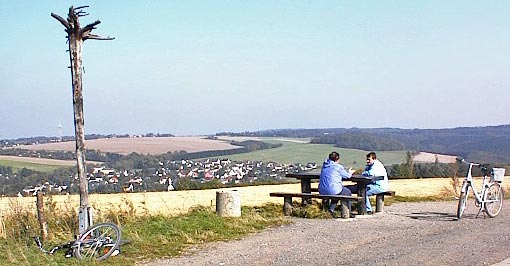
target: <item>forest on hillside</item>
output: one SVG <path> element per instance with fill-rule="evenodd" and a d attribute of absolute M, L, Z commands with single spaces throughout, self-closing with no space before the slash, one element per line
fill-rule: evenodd
<path fill-rule="evenodd" d="M 216 134 L 220 135 L 272 137 L 311 138 L 312 143 L 333 144 L 337 147 L 381 151 L 402 150 L 421 151 L 435 153 L 454 155 L 468 160 L 486 163 L 510 163 L 510 125 L 505 125 L 481 127 L 463 127 L 443 129 L 410 129 L 388 128 L 338 128 L 316 129 L 279 129 L 237 133 L 227 132 Z"/>

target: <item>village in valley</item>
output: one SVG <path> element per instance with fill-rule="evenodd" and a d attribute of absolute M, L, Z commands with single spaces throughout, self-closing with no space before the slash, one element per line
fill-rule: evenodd
<path fill-rule="evenodd" d="M 212 181 L 225 186 L 231 185 L 250 184 L 257 182 L 283 182 L 286 173 L 300 173 L 310 171 L 317 168 L 317 163 L 299 164 L 283 164 L 272 162 L 250 161 L 238 162 L 227 159 L 206 159 L 201 161 L 187 160 L 159 162 L 159 168 L 145 169 L 119 169 L 107 168 L 103 166 L 91 167 L 87 174 L 89 191 L 99 193 L 137 192 L 152 191 L 166 191 L 179 190 L 179 183 L 188 183 L 183 189 L 194 188 L 193 184 L 204 184 Z M 38 191 L 54 194 L 64 194 L 71 193 L 78 185 L 78 175 L 68 177 L 69 182 L 49 180 L 41 184 L 29 186 L 18 192 L 18 196 L 35 196 Z M 9 176 L 0 176 L 0 178 L 9 178 Z"/>

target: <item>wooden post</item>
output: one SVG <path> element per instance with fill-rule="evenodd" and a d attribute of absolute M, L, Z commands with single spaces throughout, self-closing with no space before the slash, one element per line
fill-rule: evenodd
<path fill-rule="evenodd" d="M 286 196 L 285 198 L 284 196 L 284 200 L 283 211 L 285 216 L 290 216 L 292 213 L 292 207 L 293 209 L 292 202 L 292 197 L 290 196 Z"/>
<path fill-rule="evenodd" d="M 48 228 L 44 213 L 44 209 L 43 194 L 41 191 L 38 191 L 36 195 L 37 199 L 36 201 L 37 209 L 38 221 L 40 226 L 41 234 L 41 238 L 43 241 L 47 240 L 48 232 Z"/>
<path fill-rule="evenodd" d="M 3 210 L 0 206 L 0 238 L 6 239 L 4 238 L 6 238 L 5 225 L 3 221 Z"/>
<path fill-rule="evenodd" d="M 90 33 L 101 22 L 98 20 L 82 28 L 80 26 L 79 17 L 89 15 L 81 10 L 89 6 L 83 6 L 75 8 L 70 6 L 67 20 L 51 12 L 51 16 L 59 21 L 65 28 L 66 33 L 68 34 L 67 38 L 69 43 L 69 53 L 70 57 L 73 94 L 74 120 L 75 129 L 76 147 L 77 170 L 79 179 L 80 205 L 80 213 L 89 212 L 88 187 L 88 182 L 86 174 L 85 155 L 85 145 L 84 122 L 83 107 L 82 84 L 82 46 L 84 41 L 88 39 L 105 40 L 113 40 L 114 38 L 107 37 L 105 38 Z M 79 220 L 91 221 L 79 226 L 81 234 L 93 222 L 88 218 Z M 90 214 L 85 216 L 92 217 Z"/>
<path fill-rule="evenodd" d="M 376 195 L 376 213 L 380 213 L 383 212 L 384 206 L 384 193 L 381 193 Z"/>
<path fill-rule="evenodd" d="M 301 189 L 302 193 L 311 193 L 311 179 L 301 179 Z M 302 206 L 305 206 L 312 203 L 312 198 L 310 198 L 302 197 Z"/>

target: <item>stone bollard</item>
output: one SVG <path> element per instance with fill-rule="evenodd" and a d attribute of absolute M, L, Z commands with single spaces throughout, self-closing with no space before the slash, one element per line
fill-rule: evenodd
<path fill-rule="evenodd" d="M 221 217 L 241 217 L 241 209 L 240 196 L 238 190 L 232 190 L 228 191 L 216 191 L 216 214 Z"/>

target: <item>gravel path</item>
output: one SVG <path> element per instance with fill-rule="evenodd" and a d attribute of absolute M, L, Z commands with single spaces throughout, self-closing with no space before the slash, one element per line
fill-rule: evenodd
<path fill-rule="evenodd" d="M 292 218 L 293 224 L 269 229 L 236 241 L 210 243 L 195 247 L 182 257 L 152 261 L 142 265 L 323 265 L 490 265 L 498 263 L 509 266 L 510 248 L 510 210 L 503 209 L 499 216 L 493 219 L 484 217 L 482 213 L 477 219 L 476 212 L 472 199 L 464 216 L 460 221 L 455 218 L 457 202 L 400 203 L 385 207 L 385 214 L 370 215 L 366 218 L 343 219 L 302 219 Z"/>

